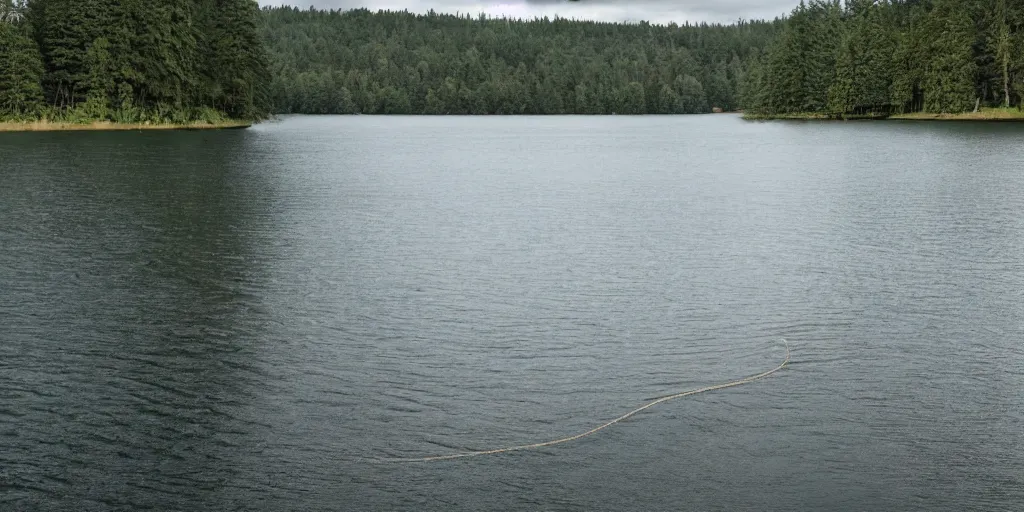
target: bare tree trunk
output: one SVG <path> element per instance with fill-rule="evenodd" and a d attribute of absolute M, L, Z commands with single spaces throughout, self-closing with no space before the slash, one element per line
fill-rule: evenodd
<path fill-rule="evenodd" d="M 1008 108 L 1010 107 L 1010 97 L 1009 78 L 1009 74 L 1008 70 L 1009 66 L 1008 59 L 1008 55 L 1004 55 L 1003 62 L 1003 83 L 1004 87 L 1005 107 Z"/>

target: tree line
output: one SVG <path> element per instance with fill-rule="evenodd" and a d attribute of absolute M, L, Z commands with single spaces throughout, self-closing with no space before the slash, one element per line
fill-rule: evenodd
<path fill-rule="evenodd" d="M 768 116 L 795 113 L 815 113 L 837 117 L 856 115 L 881 116 L 908 112 L 961 113 L 981 107 L 1020 107 L 1024 88 L 1024 0 L 849 0 L 842 6 L 838 0 L 811 0 L 795 8 L 777 38 L 759 60 L 752 61 L 748 76 L 750 96 L 746 98 L 750 110 Z"/>
<path fill-rule="evenodd" d="M 742 109 L 765 116 L 806 113 L 838 117 L 916 112 L 956 113 L 984 106 L 1021 107 L 1024 90 L 1024 0 L 803 0 L 787 17 L 770 21 L 739 21 L 730 25 L 615 23 L 546 18 L 523 20 L 451 14 L 257 7 L 255 0 L 0 0 L 0 120 L 45 118 L 75 121 L 178 122 L 232 118 L 258 120 L 272 113 L 349 114 L 673 114 Z"/>
<path fill-rule="evenodd" d="M 268 59 L 260 30 L 263 23 L 256 0 L 0 0 L 0 120 L 54 119 L 74 122 L 105 120 L 121 122 L 185 123 L 195 121 L 216 121 L 226 117 L 257 121 L 270 113 Z"/>
<path fill-rule="evenodd" d="M 341 11 L 277 7 L 264 9 L 263 35 L 270 55 L 272 79 L 270 93 L 275 111 L 282 113 L 336 114 L 669 114 L 710 112 L 714 108 L 733 111 L 743 103 L 745 76 L 750 62 L 758 58 L 781 28 L 782 21 L 741 21 L 731 25 L 677 25 L 623 24 L 548 18 L 524 20 L 445 14 L 357 10 Z"/>

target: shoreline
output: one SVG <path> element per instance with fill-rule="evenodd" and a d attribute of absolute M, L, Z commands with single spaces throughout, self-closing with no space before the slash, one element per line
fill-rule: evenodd
<path fill-rule="evenodd" d="M 995 109 L 990 108 L 975 112 L 967 112 L 955 114 L 919 112 L 902 114 L 884 115 L 862 115 L 836 116 L 819 113 L 795 113 L 771 115 L 765 114 L 744 114 L 743 119 L 753 121 L 788 120 L 815 121 L 848 121 L 861 120 L 884 121 L 958 121 L 981 122 L 1024 122 L 1024 111 L 1013 109 Z"/>
<path fill-rule="evenodd" d="M 207 130 L 230 129 L 244 129 L 252 126 L 252 122 L 234 120 L 214 123 L 200 122 L 185 124 L 163 123 L 156 124 L 146 123 L 119 123 L 107 121 L 101 121 L 85 123 L 57 122 L 45 120 L 37 120 L 25 122 L 0 121 L 0 132 L 47 132 L 70 131 L 107 131 L 162 130 Z"/>
<path fill-rule="evenodd" d="M 901 121 L 961 121 L 984 122 L 1024 122 L 1024 111 L 982 111 L 957 114 L 913 113 L 894 115 L 887 119 Z"/>

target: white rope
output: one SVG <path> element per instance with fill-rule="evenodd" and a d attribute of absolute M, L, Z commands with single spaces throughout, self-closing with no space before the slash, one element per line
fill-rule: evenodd
<path fill-rule="evenodd" d="M 721 384 L 709 386 L 665 396 L 649 402 L 614 419 L 584 432 L 571 436 L 549 441 L 487 450 L 462 452 L 444 455 L 413 458 L 397 458 L 375 459 L 375 462 L 387 463 L 402 462 L 433 462 L 497 454 L 542 448 L 575 441 L 594 434 L 611 426 L 621 422 L 643 411 L 662 403 L 681 398 L 747 384 L 767 377 L 781 370 L 789 364 L 791 354 L 787 339 L 783 338 L 786 350 L 786 356 L 780 365 L 766 372 Z"/>

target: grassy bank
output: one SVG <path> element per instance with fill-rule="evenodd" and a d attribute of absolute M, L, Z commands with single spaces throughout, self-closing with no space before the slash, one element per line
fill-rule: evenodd
<path fill-rule="evenodd" d="M 968 112 L 956 114 L 939 114 L 918 112 L 891 116 L 889 119 L 900 120 L 926 120 L 949 121 L 1024 121 L 1024 112 L 1015 108 L 984 108 L 976 112 Z"/>
<path fill-rule="evenodd" d="M 976 112 L 969 112 L 954 114 L 943 114 L 920 112 L 891 115 L 876 114 L 850 115 L 840 116 L 817 113 L 756 114 L 752 113 L 744 113 L 743 118 L 749 120 L 923 120 L 946 121 L 1024 121 L 1024 112 L 1015 108 L 984 108 Z"/>
<path fill-rule="evenodd" d="M 247 128 L 251 126 L 251 122 L 239 120 L 229 120 L 214 122 L 198 122 L 183 124 L 161 123 L 118 123 L 107 121 L 80 123 L 63 122 L 43 120 L 25 122 L 11 121 L 0 121 L 0 132 L 33 132 L 56 131 L 117 131 L 140 130 L 195 130 L 218 129 L 232 129 Z"/>
<path fill-rule="evenodd" d="M 769 114 L 745 112 L 742 117 L 747 120 L 834 120 L 835 118 L 824 114 L 816 113 L 796 113 L 774 114 Z"/>
<path fill-rule="evenodd" d="M 768 114 L 748 113 L 744 113 L 743 118 L 747 120 L 808 120 L 831 121 L 856 120 L 877 120 L 888 119 L 885 115 L 876 114 L 846 115 L 801 112 L 801 113 Z"/>

